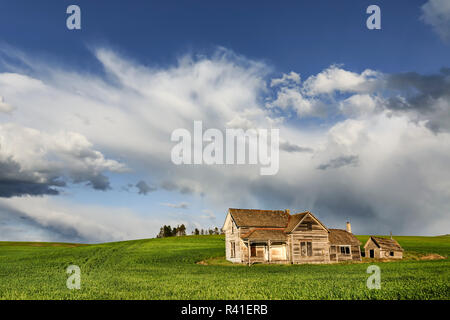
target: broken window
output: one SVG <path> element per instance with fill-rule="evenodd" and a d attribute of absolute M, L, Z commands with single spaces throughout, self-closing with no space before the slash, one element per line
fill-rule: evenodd
<path fill-rule="evenodd" d="M 235 242 L 233 241 L 230 242 L 231 251 L 230 256 L 231 258 L 235 258 Z"/>
<path fill-rule="evenodd" d="M 310 241 L 302 241 L 301 244 L 301 255 L 304 256 L 312 256 L 312 242 Z"/>
<path fill-rule="evenodd" d="M 350 246 L 340 246 L 340 253 L 343 255 L 350 255 Z"/>

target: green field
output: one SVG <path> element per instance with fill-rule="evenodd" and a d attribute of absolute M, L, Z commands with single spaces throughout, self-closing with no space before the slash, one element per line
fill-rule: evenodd
<path fill-rule="evenodd" d="M 224 260 L 224 236 L 187 236 L 183 237 L 129 241 L 94 245 L 79 245 L 59 243 L 36 243 L 0 242 L 0 299 L 446 299 L 450 299 L 449 277 L 450 273 L 450 237 L 395 237 L 406 251 L 407 260 L 395 262 L 369 262 L 349 264 L 321 265 L 255 265 L 251 267 L 230 264 Z M 66 267 L 76 263 L 81 269 L 81 290 L 69 290 L 66 286 Z M 367 268 L 371 263 L 381 267 L 381 290 L 366 289 Z M 439 260 L 419 260 L 421 256 L 431 253 L 439 254 L 448 258 Z M 210 261 L 211 265 L 204 265 L 195 263 L 204 260 Z M 359 236 L 360 241 L 365 241 L 368 236 Z"/>

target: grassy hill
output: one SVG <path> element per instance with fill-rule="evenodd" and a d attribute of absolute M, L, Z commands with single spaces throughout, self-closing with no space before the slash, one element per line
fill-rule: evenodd
<path fill-rule="evenodd" d="M 214 265 L 204 265 L 195 263 L 208 259 L 223 261 L 224 249 L 224 236 L 189 236 L 175 238 L 139 240 L 93 245 L 84 245 L 61 243 L 0 242 L 0 299 L 450 299 L 450 259 L 436 260 L 407 260 L 395 262 L 375 262 L 381 269 L 381 290 L 367 290 L 366 285 L 367 276 L 366 270 L 370 263 L 326 265 L 256 265 L 251 267 L 221 263 Z M 411 257 L 417 258 L 424 254 L 434 253 L 449 257 L 450 249 L 450 236 L 434 237 L 395 237 Z M 66 285 L 67 275 L 64 270 L 73 263 L 81 267 L 81 290 L 67 290 Z M 368 236 L 358 236 L 364 242 Z"/>

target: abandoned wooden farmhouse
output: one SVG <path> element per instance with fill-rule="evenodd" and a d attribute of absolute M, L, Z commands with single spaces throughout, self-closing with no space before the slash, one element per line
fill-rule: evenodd
<path fill-rule="evenodd" d="M 372 258 L 385 259 L 403 259 L 403 249 L 397 241 L 391 237 L 390 239 L 383 238 L 379 237 L 371 236 L 368 240 L 364 246 L 366 257 Z"/>
<path fill-rule="evenodd" d="M 249 264 L 258 263 L 330 263 L 346 261 L 361 261 L 360 242 L 351 232 L 351 225 L 347 221 L 347 230 L 335 229 L 329 229 L 310 212 L 304 212 L 290 215 L 289 210 L 271 210 L 237 209 L 229 208 L 223 228 L 225 233 L 226 247 L 226 259 L 232 262 Z"/>

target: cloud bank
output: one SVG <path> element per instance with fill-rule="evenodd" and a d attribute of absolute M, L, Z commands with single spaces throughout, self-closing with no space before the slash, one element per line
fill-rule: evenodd
<path fill-rule="evenodd" d="M 406 74 L 387 74 L 374 70 L 346 70 L 344 66 L 332 65 L 304 79 L 298 71 L 274 76 L 271 67 L 261 62 L 253 61 L 222 48 L 210 56 L 183 56 L 174 65 L 163 68 L 150 68 L 102 47 L 93 52 L 105 73 L 98 75 L 72 71 L 22 55 L 21 66 L 26 65 L 28 72 L 11 67 L 0 75 L 0 95 L 16 109 L 10 114 L 0 114 L 0 196 L 10 215 L 14 212 L 27 212 L 31 207 L 21 207 L 20 195 L 55 195 L 68 183 L 84 183 L 95 189 L 106 190 L 111 187 L 108 175 L 120 175 L 128 169 L 152 180 L 163 190 L 204 199 L 206 206 L 224 214 L 228 207 L 288 208 L 299 210 L 312 210 L 329 226 L 342 227 L 347 219 L 351 220 L 356 233 L 434 234 L 448 233 L 450 202 L 450 172 L 448 168 L 450 157 L 449 72 L 445 68 L 433 75 Z M 280 170 L 276 176 L 260 177 L 258 168 L 246 165 L 226 166 L 175 166 L 170 160 L 171 132 L 179 127 L 192 130 L 193 120 L 202 120 L 205 128 L 279 128 L 281 137 Z M 141 231 L 133 232 L 133 222 L 128 226 L 125 218 L 107 217 L 99 210 L 98 219 L 92 210 L 93 225 L 109 218 L 115 227 L 103 232 L 87 226 L 73 237 L 98 240 L 97 234 L 112 233 L 111 239 L 140 237 Z M 221 217 L 209 211 L 201 213 L 197 218 L 220 221 Z M 154 190 L 143 179 L 137 188 L 142 195 Z M 149 226 L 147 234 L 156 234 L 158 226 Z M 56 223 L 51 224 L 52 230 L 67 228 Z M 44 218 L 32 220 L 46 227 Z M 55 215 L 56 221 L 72 214 Z M 36 200 L 33 205 L 38 207 L 46 205 Z M 307 123 L 320 123 L 314 127 Z"/>

